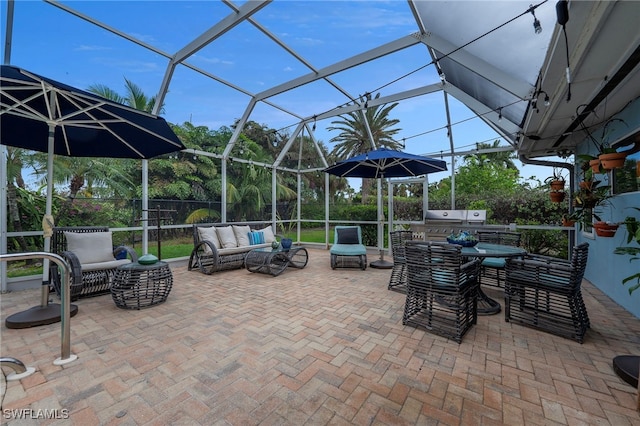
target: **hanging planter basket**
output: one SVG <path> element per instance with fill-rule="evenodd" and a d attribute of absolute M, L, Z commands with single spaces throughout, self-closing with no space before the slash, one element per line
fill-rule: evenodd
<path fill-rule="evenodd" d="M 553 191 L 562 191 L 564 190 L 565 182 L 564 180 L 553 180 L 549 182 L 550 189 Z"/>
<path fill-rule="evenodd" d="M 605 222 L 597 222 L 593 224 L 593 228 L 594 228 L 597 236 L 602 237 L 613 237 L 618 229 L 619 224 L 609 224 Z"/>
<path fill-rule="evenodd" d="M 566 195 L 564 191 L 552 191 L 548 194 L 550 194 L 550 198 L 552 202 L 558 203 L 563 201 Z"/>
<path fill-rule="evenodd" d="M 589 161 L 589 165 L 590 165 L 593 172 L 596 173 L 600 173 L 600 164 L 601 166 L 600 159 L 598 158 Z"/>
<path fill-rule="evenodd" d="M 600 181 L 594 181 L 591 180 L 587 181 L 580 181 L 579 183 L 579 187 L 590 191 L 595 184 Z"/>
<path fill-rule="evenodd" d="M 603 168 L 608 170 L 620 168 L 624 167 L 624 163 L 626 158 L 626 153 L 619 153 L 615 152 L 617 153 L 613 153 L 601 154 L 599 157 L 600 163 Z"/>

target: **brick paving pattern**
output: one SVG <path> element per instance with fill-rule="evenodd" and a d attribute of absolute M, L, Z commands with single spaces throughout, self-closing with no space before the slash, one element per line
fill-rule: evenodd
<path fill-rule="evenodd" d="M 585 281 L 583 293 L 592 324 L 583 344 L 505 322 L 503 314 L 481 317 L 460 345 L 422 330 L 402 325 L 404 294 L 386 290 L 391 270 L 330 269 L 328 250 L 309 249 L 309 263 L 304 270 L 291 269 L 276 277 L 236 270 L 207 275 L 173 266 L 174 285 L 166 303 L 138 311 L 117 309 L 109 295 L 78 301 L 79 314 L 71 320 L 71 347 L 78 360 L 60 367 L 52 364 L 60 355 L 60 323 L 16 331 L 3 326 L 6 316 L 39 304 L 39 289 L 2 294 L 1 356 L 15 357 L 37 371 L 21 381 L 9 381 L 3 403 L 3 424 L 135 425 L 482 425 L 640 425 L 640 415 L 636 410 L 637 391 L 617 377 L 610 364 L 615 354 L 640 353 L 640 322 Z M 68 410 L 68 420 L 17 420 L 6 417 L 7 410 Z M 497 290 L 486 290 L 492 297 L 501 298 Z"/>

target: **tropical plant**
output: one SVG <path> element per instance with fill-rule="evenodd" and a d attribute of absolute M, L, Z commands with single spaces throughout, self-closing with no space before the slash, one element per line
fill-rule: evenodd
<path fill-rule="evenodd" d="M 476 165 L 480 167 L 489 166 L 517 170 L 517 167 L 514 161 L 516 157 L 515 153 L 511 151 L 496 150 L 500 147 L 500 140 L 494 140 L 491 144 L 480 142 L 476 143 L 476 147 L 477 153 L 468 154 L 463 157 L 464 161 L 471 165 Z M 486 150 L 488 152 L 481 152 Z"/>
<path fill-rule="evenodd" d="M 403 146 L 392 138 L 402 129 L 393 127 L 398 124 L 400 120 L 389 118 L 389 114 L 399 103 L 384 104 L 373 107 L 366 107 L 371 98 L 369 93 L 359 100 L 365 105 L 365 110 L 359 110 L 339 116 L 339 120 L 332 121 L 333 126 L 326 128 L 330 131 L 338 130 L 340 133 L 329 141 L 336 143 L 331 153 L 337 160 L 342 160 L 382 147 L 398 150 Z M 362 179 L 362 203 L 366 205 L 372 186 L 371 179 Z M 380 93 L 375 95 L 375 99 L 380 98 Z"/>
<path fill-rule="evenodd" d="M 631 255 L 630 262 L 640 260 L 640 222 L 635 217 L 627 216 L 622 224 L 626 227 L 627 237 L 626 244 L 630 244 L 635 241 L 635 246 L 617 247 L 614 251 L 615 254 L 622 255 Z M 633 283 L 628 289 L 630 295 L 636 290 L 640 288 L 640 271 L 623 279 L 621 284 L 625 285 L 629 283 Z M 640 211 L 640 208 L 634 208 L 639 211 Z"/>
<path fill-rule="evenodd" d="M 575 211 L 568 217 L 579 224 L 580 230 L 592 225 L 592 217 L 599 221 L 603 221 L 597 212 L 595 208 L 604 206 L 612 196 L 610 193 L 610 187 L 607 185 L 600 186 L 600 181 L 593 181 L 592 186 L 579 188 L 573 195 L 573 203 Z"/>
<path fill-rule="evenodd" d="M 562 182 L 563 187 L 564 186 L 565 178 L 559 169 L 554 167 L 553 170 L 553 174 L 545 179 L 544 181 L 545 183 L 553 188 L 553 182 Z"/>

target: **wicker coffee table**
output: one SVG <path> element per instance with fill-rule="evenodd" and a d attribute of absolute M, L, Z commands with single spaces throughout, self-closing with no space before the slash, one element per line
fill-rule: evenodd
<path fill-rule="evenodd" d="M 292 247 L 289 249 L 284 249 L 280 248 L 276 249 L 266 248 L 254 249 L 247 254 L 245 260 L 245 266 L 247 270 L 251 272 L 269 274 L 273 276 L 279 275 L 289 266 L 300 269 L 304 268 L 308 261 L 308 254 L 306 249 L 302 247 Z"/>
<path fill-rule="evenodd" d="M 173 281 L 171 270 L 166 262 L 158 261 L 157 263 L 149 265 L 140 264 L 136 262 L 122 265 L 116 269 L 111 288 L 111 295 L 117 307 L 125 309 L 139 309 L 159 304 L 165 302 L 171 290 Z"/>

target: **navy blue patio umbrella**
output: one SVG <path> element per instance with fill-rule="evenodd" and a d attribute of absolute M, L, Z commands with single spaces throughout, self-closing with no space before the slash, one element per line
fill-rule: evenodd
<path fill-rule="evenodd" d="M 53 80 L 14 66 L 2 65 L 0 73 L 0 144 L 25 149 L 48 153 L 47 178 L 47 200 L 43 224 L 45 238 L 44 251 L 50 251 L 50 239 L 53 222 L 51 211 L 53 184 L 53 154 L 75 157 L 100 157 L 146 159 L 184 149 L 184 145 L 163 118 L 108 100 L 99 96 Z M 43 318 L 33 318 L 33 325 L 40 325 L 60 320 L 58 308 L 48 310 L 48 269 L 46 260 L 43 281 L 42 311 L 31 311 L 30 316 Z"/>
<path fill-rule="evenodd" d="M 353 157 L 339 162 L 323 170 L 327 173 L 342 177 L 377 178 L 385 178 L 419 176 L 441 171 L 446 171 L 447 169 L 445 161 L 385 148 L 380 148 Z"/>
<path fill-rule="evenodd" d="M 445 161 L 385 148 L 378 149 L 367 152 L 339 162 L 326 168 L 324 172 L 341 177 L 362 178 L 373 178 L 382 179 L 386 178 L 419 176 L 447 170 Z M 392 264 L 384 261 L 384 253 L 382 237 L 382 224 L 378 222 L 378 242 L 381 258 L 371 263 L 373 268 L 391 268 Z M 378 196 L 378 214 L 382 216 L 382 199 Z"/>

